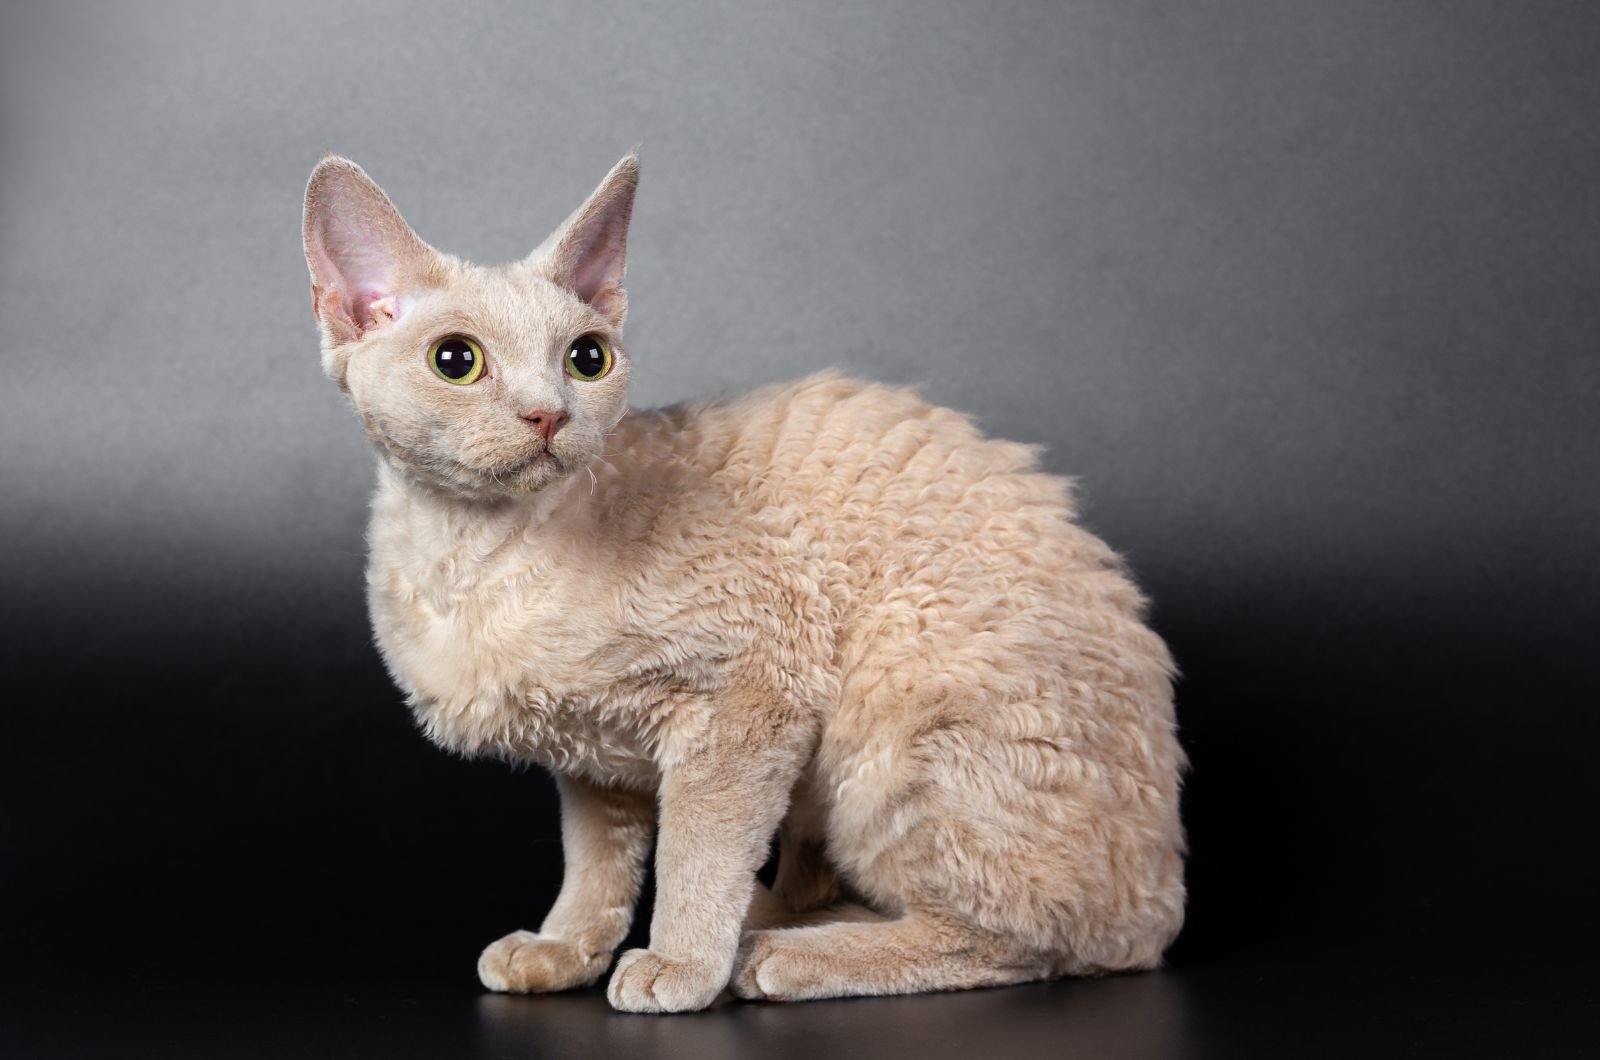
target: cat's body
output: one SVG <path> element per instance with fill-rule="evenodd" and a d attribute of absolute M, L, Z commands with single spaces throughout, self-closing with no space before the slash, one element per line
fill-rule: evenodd
<path fill-rule="evenodd" d="M 321 198 L 367 194 L 349 168 L 331 174 L 347 190 L 308 196 L 308 245 L 330 369 L 351 392 L 383 454 L 370 534 L 369 596 L 377 642 L 428 735 L 448 748 L 546 765 L 560 780 L 568 875 L 541 932 L 516 932 L 485 950 L 479 973 L 493 989 L 552 990 L 595 981 L 627 929 L 659 803 L 658 900 L 650 949 L 623 955 L 609 989 L 618 1008 L 659 1011 L 704 1007 L 726 983 L 742 996 L 796 998 L 954 988 L 1154 965 L 1183 920 L 1182 846 L 1169 661 L 1114 553 L 1074 523 L 1065 481 L 1036 471 L 1032 448 L 983 438 L 965 418 L 901 391 L 828 374 L 734 399 L 635 413 L 593 380 L 553 381 L 536 352 L 590 328 L 620 352 L 620 287 L 569 285 L 550 261 L 617 196 L 617 172 L 503 293 L 475 267 L 439 258 L 411 271 L 429 279 L 374 288 L 378 313 L 327 320 L 328 289 L 368 285 L 346 278 L 361 256 L 312 226 Z M 456 402 L 458 393 L 413 372 L 409 351 L 438 333 L 471 328 L 505 359 L 448 439 L 410 411 L 418 402 Z M 572 453 L 558 449 L 560 426 L 514 460 L 485 459 L 505 399 L 525 423 L 573 419 Z M 776 897 L 756 890 L 752 877 L 781 821 Z M 580 296 L 521 316 L 519 298 L 537 306 L 552 282 Z M 374 199 L 330 214 L 380 219 Z M 337 274 L 317 258 L 355 262 Z M 532 488 L 502 478 L 540 474 Z"/>

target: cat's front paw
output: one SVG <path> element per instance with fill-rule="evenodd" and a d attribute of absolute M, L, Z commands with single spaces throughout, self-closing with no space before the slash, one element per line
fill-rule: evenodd
<path fill-rule="evenodd" d="M 623 954 L 609 983 L 607 995 L 612 1006 L 620 1011 L 650 1013 L 695 1011 L 707 1007 L 726 985 L 727 974 L 708 962 L 669 957 L 644 949 L 634 949 Z"/>
<path fill-rule="evenodd" d="M 587 986 L 597 981 L 605 969 L 609 954 L 585 955 L 573 943 L 527 931 L 516 931 L 487 946 L 478 961 L 478 975 L 484 987 L 497 992 L 528 993 L 551 992 Z"/>

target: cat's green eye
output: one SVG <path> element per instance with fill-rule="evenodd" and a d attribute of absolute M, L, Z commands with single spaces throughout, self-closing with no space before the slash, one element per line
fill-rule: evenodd
<path fill-rule="evenodd" d="M 471 384 L 480 378 L 484 370 L 485 362 L 481 349 L 474 339 L 460 335 L 452 335 L 435 341 L 429 349 L 428 362 L 434 373 L 440 378 L 453 384 L 462 385 Z"/>
<path fill-rule="evenodd" d="M 608 344 L 599 335 L 587 334 L 572 342 L 564 361 L 566 371 L 569 376 L 582 381 L 593 381 L 606 375 L 613 367 L 613 354 Z"/>

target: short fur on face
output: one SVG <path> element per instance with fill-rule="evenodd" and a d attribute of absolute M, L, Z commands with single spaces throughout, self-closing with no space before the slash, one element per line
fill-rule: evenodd
<path fill-rule="evenodd" d="M 598 459 L 607 433 L 625 412 L 629 366 L 621 335 L 627 304 L 621 288 L 627 226 L 639 170 L 632 154 L 620 161 L 585 204 L 525 261 L 497 268 L 478 267 L 434 250 L 412 232 L 384 193 L 351 161 L 330 157 L 316 168 L 307 187 L 304 232 L 315 313 L 324 330 L 324 367 L 351 395 L 373 440 L 412 475 L 451 494 L 480 499 L 532 493 Z M 458 334 L 475 338 L 487 361 L 483 377 L 467 387 L 441 379 L 425 362 L 432 341 Z M 613 368 L 596 381 L 574 379 L 562 365 L 572 341 L 598 334 L 612 350 Z M 534 412 L 559 413 L 565 422 L 549 439 L 527 427 Z"/>
<path fill-rule="evenodd" d="M 1155 966 L 1182 924 L 1185 897 L 1171 657 L 1143 620 L 1143 600 L 1115 553 L 1076 523 L 1068 483 L 1039 471 L 1034 448 L 984 437 L 966 417 L 904 391 L 825 373 L 746 395 L 659 410 L 628 409 L 622 277 L 638 162 L 629 155 L 528 260 L 493 269 L 470 265 L 428 248 L 355 164 L 333 157 L 316 167 L 306 193 L 305 242 L 326 369 L 353 401 L 381 457 L 369 531 L 368 596 L 376 642 L 425 734 L 444 748 L 551 768 L 561 790 L 564 884 L 538 931 L 514 930 L 482 951 L 478 975 L 489 989 L 536 993 L 591 985 L 605 973 L 633 918 L 652 835 L 656 838 L 656 900 L 649 946 L 620 956 L 607 995 L 623 1011 L 668 1012 L 705 1008 L 726 988 L 744 998 L 797 999 L 954 989 Z M 475 381 L 454 384 L 428 366 L 431 345 L 449 335 L 471 335 L 488 365 Z M 582 336 L 597 336 L 614 351 L 611 372 L 584 380 L 564 371 L 565 352 Z M 771 893 L 754 882 L 776 833 L 781 857 Z"/>

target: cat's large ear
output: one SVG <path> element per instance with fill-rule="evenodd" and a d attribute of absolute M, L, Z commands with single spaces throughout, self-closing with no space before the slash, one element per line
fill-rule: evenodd
<path fill-rule="evenodd" d="M 311 275 L 313 308 L 317 318 L 335 342 L 348 342 L 401 315 L 417 291 L 431 284 L 442 257 L 412 231 L 384 192 L 352 160 L 330 155 L 313 170 L 306 190 L 304 212 L 304 248 Z"/>
<path fill-rule="evenodd" d="M 567 288 L 619 328 L 625 318 L 627 301 L 622 285 L 625 269 L 626 240 L 639 172 L 638 154 L 631 152 L 614 166 L 586 201 L 528 259 L 553 281 Z"/>

